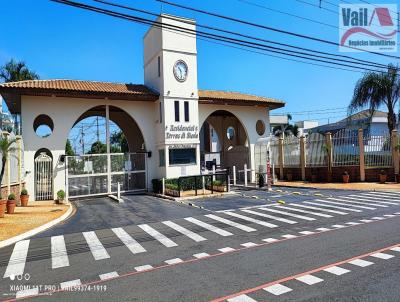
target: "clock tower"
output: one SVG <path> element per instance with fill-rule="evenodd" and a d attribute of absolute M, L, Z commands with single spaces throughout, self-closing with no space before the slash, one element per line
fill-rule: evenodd
<path fill-rule="evenodd" d="M 157 177 L 164 177 L 171 178 L 188 175 L 200 174 L 200 157 L 199 136 L 200 128 L 198 114 L 197 58 L 196 37 L 195 31 L 196 27 L 194 20 L 162 14 L 157 19 L 144 38 L 144 84 L 158 92 L 160 96 L 154 107 L 154 114 L 156 149 L 154 155 L 159 167 Z"/>

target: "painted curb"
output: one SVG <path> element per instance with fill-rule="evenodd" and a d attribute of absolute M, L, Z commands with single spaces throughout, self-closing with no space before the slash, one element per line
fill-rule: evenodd
<path fill-rule="evenodd" d="M 0 242 L 0 248 L 2 248 L 10 245 L 35 235 L 48 229 L 65 220 L 70 217 L 73 211 L 73 207 L 72 203 L 69 203 L 69 208 L 63 215 L 58 218 L 38 227 L 26 232 Z"/>

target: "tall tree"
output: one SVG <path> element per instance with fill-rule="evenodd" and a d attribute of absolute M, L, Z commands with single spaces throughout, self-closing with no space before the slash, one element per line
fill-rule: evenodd
<path fill-rule="evenodd" d="M 65 149 L 65 155 L 70 156 L 75 156 L 75 153 L 72 147 L 71 143 L 69 139 L 67 139 L 67 141 Z"/>
<path fill-rule="evenodd" d="M 128 142 L 123 132 L 121 130 L 119 131 L 113 132 L 110 138 L 110 142 L 115 148 L 121 150 L 119 151 L 125 153 L 129 152 L 129 149 Z"/>
<path fill-rule="evenodd" d="M 376 72 L 368 72 L 358 81 L 355 87 L 353 97 L 348 108 L 348 114 L 351 115 L 356 111 L 365 108 L 369 108 L 371 117 L 371 119 L 376 109 L 386 105 L 388 112 L 388 128 L 390 132 L 396 128 L 397 120 L 395 111 L 395 107 L 399 100 L 400 96 L 400 77 L 398 68 L 393 65 L 388 65 L 388 71 L 384 73 Z"/>
<path fill-rule="evenodd" d="M 26 62 L 21 61 L 17 62 L 12 59 L 4 65 L 0 67 L 0 79 L 5 82 L 11 82 L 29 80 L 34 80 L 39 79 L 39 76 L 35 72 L 30 70 L 25 63 Z"/>

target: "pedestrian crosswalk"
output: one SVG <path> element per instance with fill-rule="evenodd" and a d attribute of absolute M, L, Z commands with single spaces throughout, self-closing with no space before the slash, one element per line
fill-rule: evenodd
<path fill-rule="evenodd" d="M 111 233 L 115 238 L 112 246 L 105 244 L 111 239 L 99 236 L 98 231 L 82 232 L 82 244 L 87 246 L 87 250 L 95 261 L 105 261 L 113 257 L 109 249 L 115 246 L 121 246 L 127 249 L 133 255 L 147 252 L 153 248 L 146 245 L 151 241 L 159 247 L 172 248 L 179 247 L 184 239 L 188 242 L 195 243 L 210 240 L 216 237 L 227 237 L 239 234 L 255 232 L 263 228 L 274 229 L 289 225 L 331 218 L 340 215 L 346 215 L 353 213 L 368 212 L 393 206 L 400 205 L 400 197 L 393 193 L 371 192 L 324 198 L 318 198 L 297 202 L 290 203 L 286 205 L 274 204 L 262 205 L 255 207 L 210 213 L 200 216 L 177 219 L 173 221 L 169 220 L 150 224 L 141 224 L 136 226 L 112 228 Z M 3 278 L 9 278 L 13 276 L 22 275 L 25 271 L 29 250 L 32 244 L 31 240 L 24 240 L 15 244 L 8 261 Z M 50 249 L 51 268 L 58 270 L 70 266 L 70 256 L 68 252 L 68 239 L 61 235 L 50 237 L 49 243 Z M 343 224 L 335 224 L 330 227 L 338 229 L 343 227 L 359 225 L 359 222 L 343 222 Z M 387 214 L 385 216 L 358 220 L 365 223 L 396 216 Z M 307 230 L 297 232 L 303 235 L 309 235 L 315 233 Z M 280 237 L 288 239 L 297 237 L 292 234 L 287 234 Z M 266 238 L 264 242 L 274 242 L 275 238 Z M 317 230 L 331 230 L 327 228 L 317 228 Z M 170 259 L 171 263 L 177 259 Z"/>

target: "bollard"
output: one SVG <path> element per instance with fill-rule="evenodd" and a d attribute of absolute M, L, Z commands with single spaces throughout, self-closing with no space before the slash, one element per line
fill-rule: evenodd
<path fill-rule="evenodd" d="M 232 172 L 233 174 L 233 185 L 236 186 L 236 166 L 233 166 Z"/>
<path fill-rule="evenodd" d="M 165 179 L 163 176 L 162 181 L 162 195 L 165 195 Z"/>
<path fill-rule="evenodd" d="M 206 177 L 202 176 L 202 181 L 203 195 L 205 195 L 205 178 Z"/>
<path fill-rule="evenodd" d="M 216 169 L 214 164 L 212 167 L 212 171 L 213 175 L 212 179 L 213 183 L 215 181 L 215 177 Z"/>
<path fill-rule="evenodd" d="M 244 186 L 247 187 L 247 164 L 244 164 Z"/>
<path fill-rule="evenodd" d="M 117 197 L 119 201 L 121 199 L 120 188 L 120 184 L 118 181 L 117 186 Z"/>

